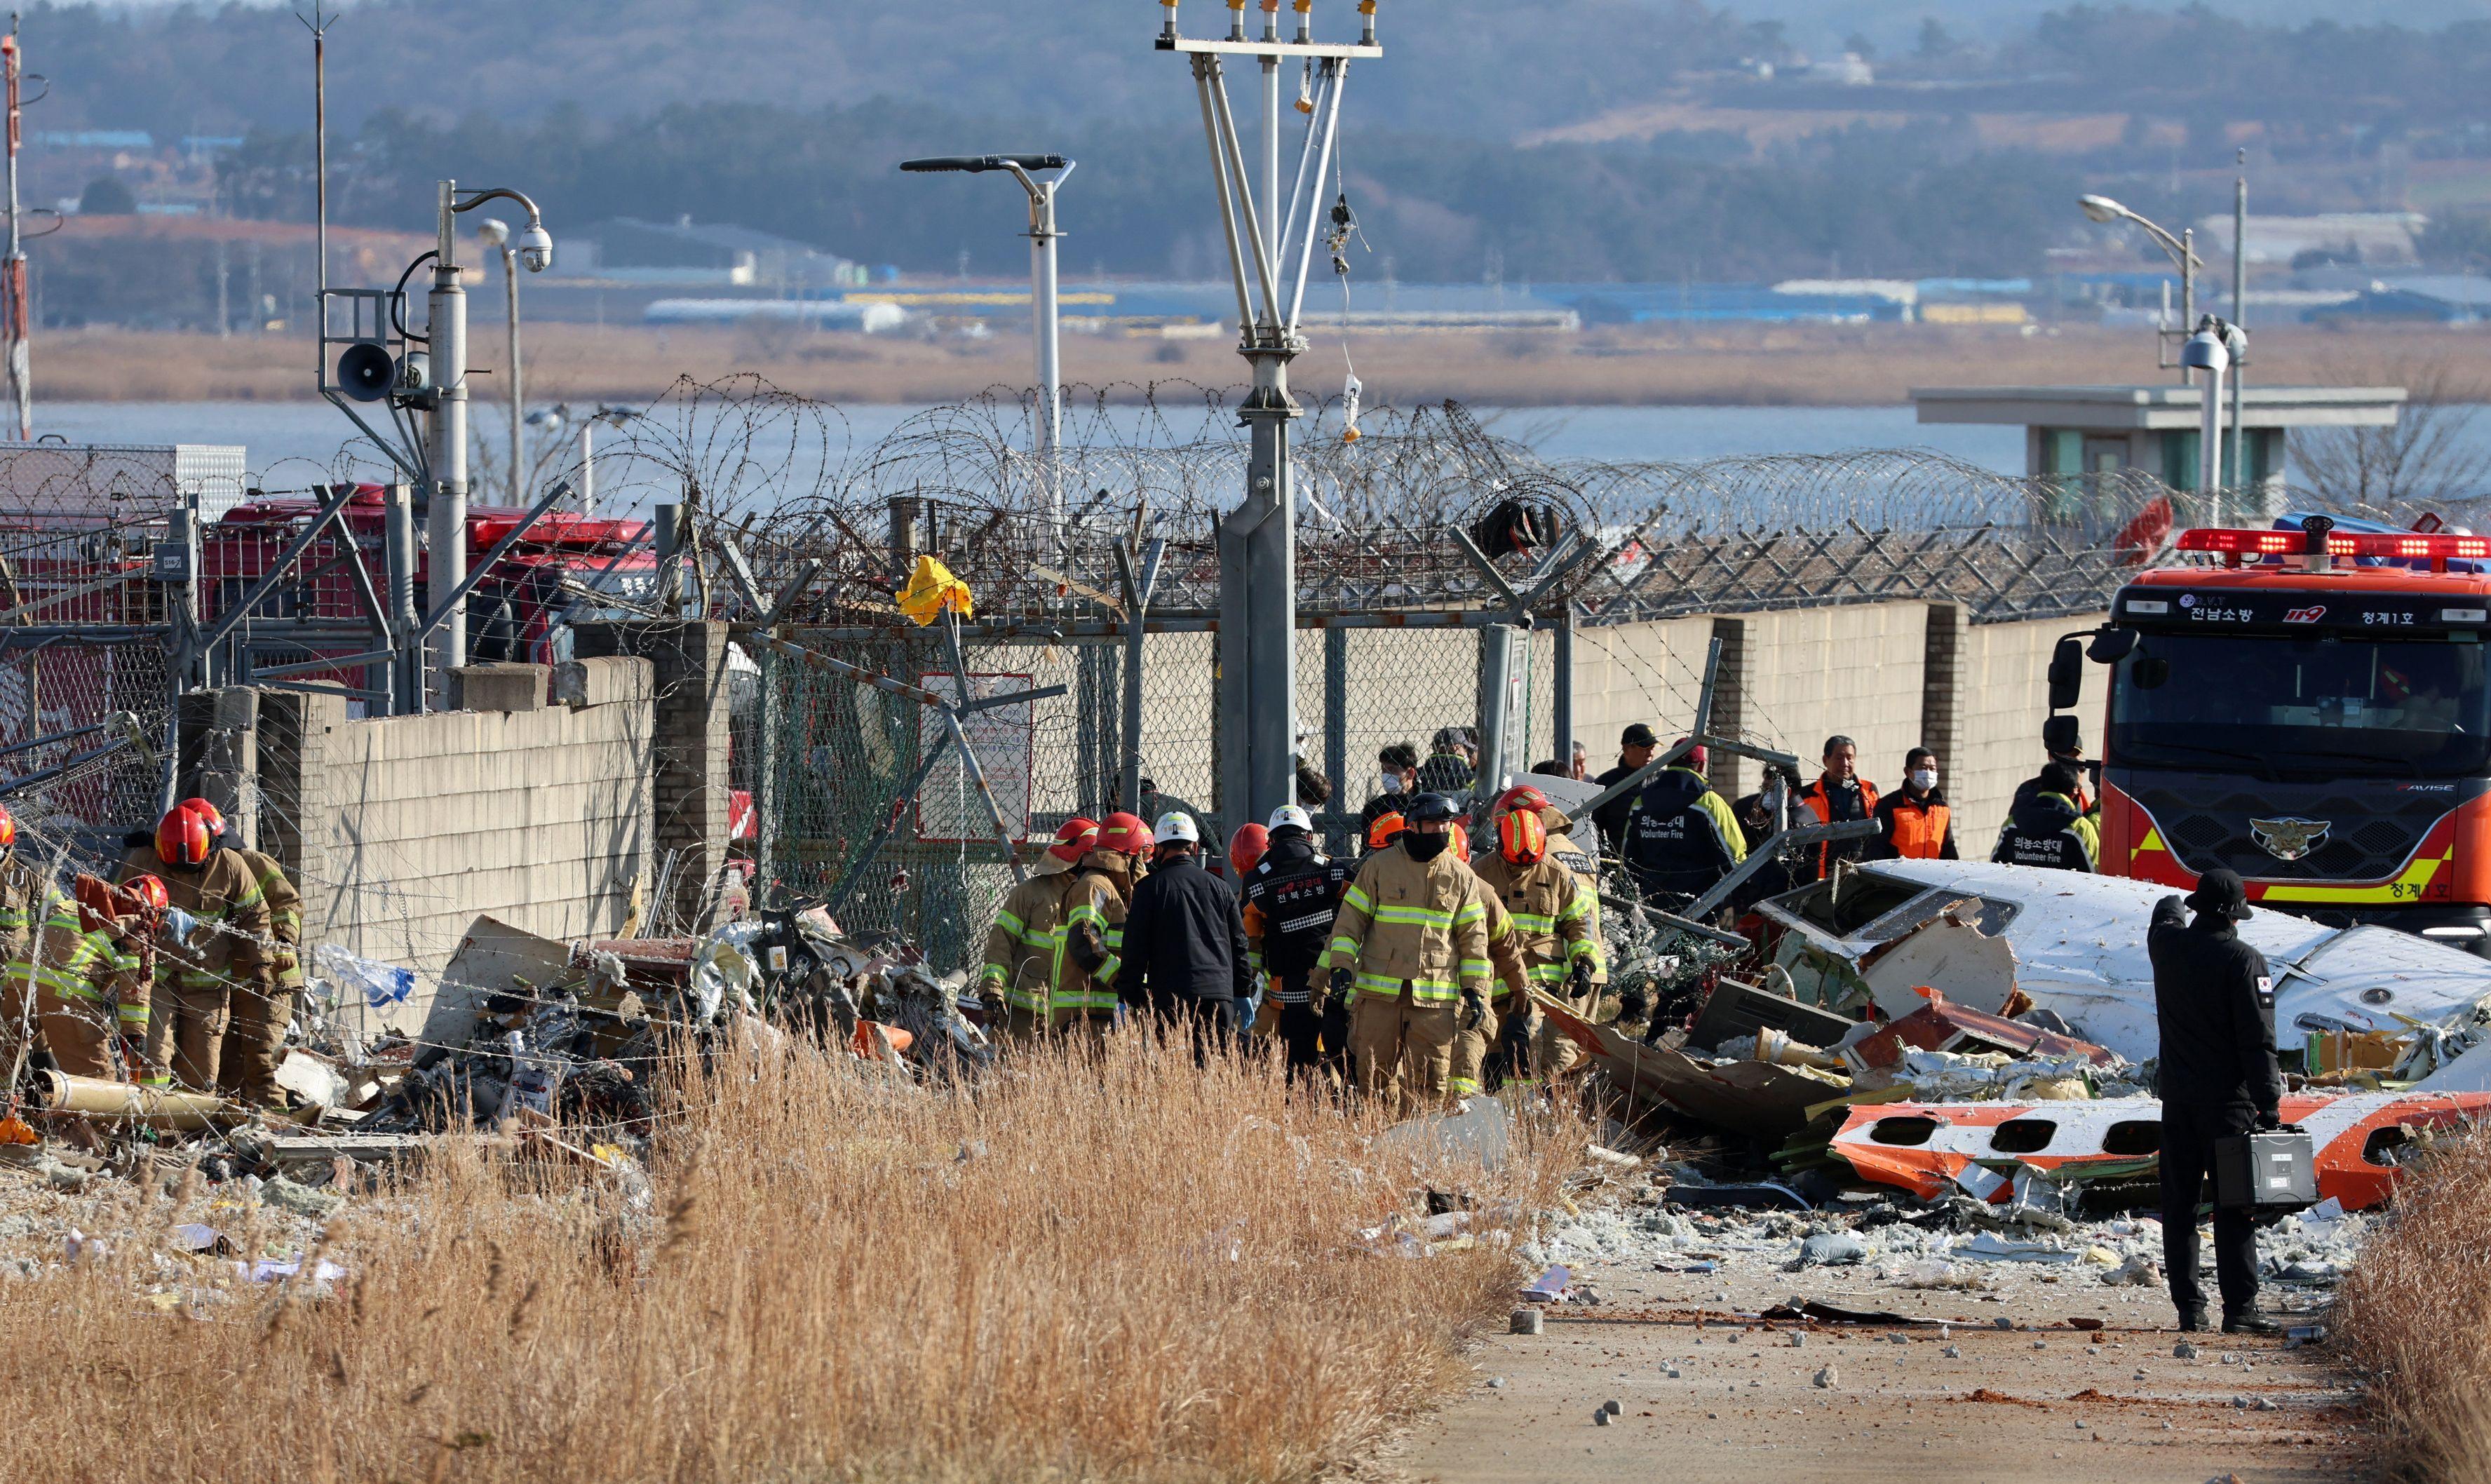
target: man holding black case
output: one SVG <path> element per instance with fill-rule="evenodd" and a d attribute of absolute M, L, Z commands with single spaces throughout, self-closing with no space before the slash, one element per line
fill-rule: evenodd
<path fill-rule="evenodd" d="M 2207 872 L 2183 904 L 2196 912 L 2193 921 L 2183 920 L 2182 897 L 2169 895 L 2156 904 L 2149 933 L 2159 1027 L 2159 1088 L 2162 1105 L 2160 1170 L 2167 1281 L 2183 1331 L 2208 1327 L 2198 1265 L 2198 1211 L 2218 1141 L 2278 1127 L 2282 1081 L 2274 1047 L 2272 978 L 2262 953 L 2239 938 L 2235 924 L 2250 917 L 2242 877 L 2225 868 Z M 2258 1288 L 2254 1234 L 2248 1208 L 2216 1205 L 2213 1221 L 2223 1332 L 2271 1333 L 2279 1325 L 2254 1309 Z"/>

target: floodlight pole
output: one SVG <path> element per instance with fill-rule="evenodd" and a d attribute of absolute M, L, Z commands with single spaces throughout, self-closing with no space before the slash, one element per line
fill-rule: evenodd
<path fill-rule="evenodd" d="M 1288 387 L 1288 366 L 1305 345 L 1296 329 L 1325 171 L 1304 169 L 1284 205 L 1278 170 L 1279 67 L 1293 57 L 1320 64 L 1329 104 L 1309 115 L 1308 158 L 1330 160 L 1348 61 L 1382 56 L 1375 35 L 1375 0 L 1361 0 L 1363 37 L 1357 44 L 1316 44 L 1311 38 L 1311 0 L 1293 0 L 1299 19 L 1295 40 L 1279 40 L 1276 0 L 1263 0 L 1262 37 L 1247 39 L 1245 0 L 1227 0 L 1229 26 L 1224 40 L 1191 40 L 1179 33 L 1177 0 L 1161 0 L 1163 19 L 1157 49 L 1187 55 L 1194 77 L 1240 317 L 1240 353 L 1251 367 L 1251 386 L 1238 413 L 1250 437 L 1244 499 L 1216 526 L 1221 583 L 1217 657 L 1220 751 L 1219 812 L 1228 827 L 1262 818 L 1296 798 L 1294 499 L 1290 451 L 1291 426 L 1302 413 Z M 1222 64 L 1226 55 L 1252 56 L 1261 64 L 1263 132 L 1259 171 L 1249 168 L 1230 103 Z M 1300 247 L 1294 292 L 1283 292 L 1293 240 Z"/>
<path fill-rule="evenodd" d="M 2228 318 L 2234 328 L 2245 333 L 2245 240 L 2247 202 L 2247 189 L 2245 177 L 2245 146 L 2236 152 L 2237 176 L 2235 186 L 2231 312 Z M 2237 484 L 2247 478 L 2242 430 L 2242 387 L 2244 380 L 2241 367 L 2241 358 L 2237 354 L 2231 371 L 2231 411 L 2230 449 L 2232 479 Z"/>
<path fill-rule="evenodd" d="M 6 107 L 6 186 L 8 224 L 6 259 L 0 259 L 0 322 L 5 324 L 7 373 L 15 404 L 17 442 L 32 442 L 31 406 L 30 301 L 20 214 L 17 160 L 20 143 L 20 86 L 22 58 L 17 40 L 17 16 L 13 11 L 6 38 L 0 38 L 0 71 L 5 71 Z"/>

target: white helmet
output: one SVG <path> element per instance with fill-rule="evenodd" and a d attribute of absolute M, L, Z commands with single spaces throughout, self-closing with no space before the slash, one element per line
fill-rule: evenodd
<path fill-rule="evenodd" d="M 1172 811 L 1161 816 L 1157 823 L 1154 832 L 1154 843 L 1158 846 L 1174 842 L 1199 843 L 1198 828 L 1191 816 L 1180 811 Z"/>
<path fill-rule="evenodd" d="M 1312 834 L 1312 821 L 1306 810 L 1297 804 L 1284 804 L 1274 811 L 1268 821 L 1267 831 L 1275 833 L 1285 828 L 1294 828 Z"/>

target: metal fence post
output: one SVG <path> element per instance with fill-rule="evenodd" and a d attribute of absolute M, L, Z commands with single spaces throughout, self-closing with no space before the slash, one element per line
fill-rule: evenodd
<path fill-rule="evenodd" d="M 1348 813 L 1352 802 L 1363 802 L 1351 789 L 1348 777 L 1347 733 L 1348 721 L 1348 629 L 1328 624 L 1323 630 L 1324 684 L 1324 752 L 1326 776 L 1332 781 L 1333 792 L 1329 807 L 1333 813 Z M 1351 841 L 1345 832 L 1337 832 L 1332 837 L 1336 849 L 1353 856 L 1363 841 Z"/>
<path fill-rule="evenodd" d="M 1480 754 L 1473 784 L 1475 797 L 1484 800 L 1496 793 L 1509 763 L 1506 742 L 1511 714 L 1510 704 L 1514 643 L 1519 630 L 1505 625 L 1490 625 L 1480 629 L 1480 684 L 1479 707 Z"/>
<path fill-rule="evenodd" d="M 1552 635 L 1552 707 L 1553 757 L 1562 771 L 1570 771 L 1571 751 L 1575 738 L 1573 652 L 1577 615 L 1572 600 L 1564 600 Z"/>

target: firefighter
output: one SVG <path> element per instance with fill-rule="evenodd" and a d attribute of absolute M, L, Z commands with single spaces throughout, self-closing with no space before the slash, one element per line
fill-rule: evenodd
<path fill-rule="evenodd" d="M 1268 827 L 1270 845 L 1262 858 L 1241 876 L 1242 913 L 1250 963 L 1276 1013 L 1276 1028 L 1290 1077 L 1295 1078 L 1320 1064 L 1325 1039 L 1322 1011 L 1313 985 L 1316 967 L 1351 876 L 1351 865 L 1320 852 L 1306 811 L 1288 804 L 1274 812 Z"/>
<path fill-rule="evenodd" d="M 1529 997 L 1521 936 L 1507 907 L 1482 879 L 1480 890 L 1492 980 L 1490 1001 L 1476 1017 L 1467 1012 L 1458 1018 L 1448 1088 L 1454 1096 L 1470 1096 L 1482 1091 L 1482 1077 L 1492 1046 L 1500 1045 L 1505 1017 L 1511 1011 L 1526 1025 L 1529 1020 Z M 1457 819 L 1451 828 L 1447 854 L 1459 860 L 1477 876 L 1467 828 Z"/>
<path fill-rule="evenodd" d="M 1381 790 L 1364 802 L 1360 815 L 1361 854 L 1373 848 L 1363 843 L 1379 819 L 1386 814 L 1398 815 L 1415 793 L 1419 757 L 1415 744 L 1406 742 L 1386 745 L 1379 753 Z"/>
<path fill-rule="evenodd" d="M 263 893 L 241 856 L 218 849 L 206 818 L 179 803 L 160 818 L 151 852 L 133 847 L 122 865 L 125 887 L 141 875 L 156 875 L 167 890 L 169 907 L 192 919 L 185 937 L 156 954 L 147 1055 L 150 1064 L 167 1066 L 177 1084 L 202 1092 L 218 1090 L 222 1046 L 237 992 L 258 996 L 264 1004 L 274 989 L 271 924 Z"/>
<path fill-rule="evenodd" d="M 2054 762 L 2045 766 L 2005 824 L 1991 860 L 1995 862 L 2089 872 L 2096 870 L 2099 841 L 2096 818 L 2082 811 L 2074 797 L 2080 788 L 2076 771 L 2066 764 Z"/>
<path fill-rule="evenodd" d="M 1537 811 L 1546 833 L 1545 859 L 1565 865 L 1578 881 L 1578 900 L 1583 906 L 1585 939 L 1597 947 L 1604 942 L 1600 919 L 1599 862 L 1571 839 L 1572 820 L 1531 785 L 1516 785 L 1500 798 L 1490 821 L 1516 807 Z M 1554 1077 L 1576 1065 L 1586 1055 L 1572 1038 L 1559 1032 L 1549 1018 L 1534 1014 L 1535 1036 L 1527 1057 L 1516 1056 L 1543 1077 Z M 1589 985 L 1574 999 L 1585 1016 L 1593 1014 L 1609 983 L 1604 951 L 1592 954 Z M 1620 1019 L 1640 1019 L 1650 1001 L 1638 986 L 1628 986 L 1621 1000 Z"/>
<path fill-rule="evenodd" d="M 2236 924 L 2250 917 L 2242 880 L 2220 867 L 2205 874 L 2183 905 L 2196 911 L 2193 921 L 2183 921 L 2183 897 L 2167 895 L 2157 903 L 2149 931 L 2159 1033 L 2160 1171 L 2167 1281 L 2183 1330 L 2204 1330 L 2208 1319 L 2199 1267 L 2198 1214 L 2216 1141 L 2278 1127 L 2282 1079 L 2274 1045 L 2273 986 L 2268 964 L 2259 950 L 2240 939 Z M 2223 1333 L 2273 1333 L 2278 1324 L 2255 1310 L 2258 1285 L 2254 1233 L 2247 1209 L 2216 1206 L 2213 1222 Z"/>
<path fill-rule="evenodd" d="M 1511 808 L 1497 819 L 1497 849 L 1482 852 L 1473 859 L 1473 867 L 1512 923 L 1523 984 L 1567 1000 L 1588 1016 L 1597 993 L 1594 980 L 1601 959 L 1597 932 L 1596 892 L 1551 852 L 1546 825 L 1537 809 Z M 1501 1020 L 1495 1067 L 1519 1079 L 1529 1079 L 1533 1062 L 1530 1043 L 1534 1018 L 1527 989 L 1495 1008 Z"/>
<path fill-rule="evenodd" d="M 1939 786 L 1938 758 L 1930 748 L 1916 747 L 1907 752 L 1904 787 L 1880 799 L 1873 813 L 1880 829 L 1867 858 L 1960 859 L 1951 829 L 1950 809 Z"/>
<path fill-rule="evenodd" d="M 1461 1022 L 1484 1023 L 1489 974 L 1485 891 L 1476 875 L 1448 850 L 1457 806 L 1442 794 L 1422 794 L 1409 806 L 1407 827 L 1392 847 L 1368 857 L 1345 895 L 1319 967 L 1330 973 L 1332 996 L 1343 1000 L 1351 1013 L 1350 1042 L 1362 1086 L 1374 1094 L 1395 1090 L 1404 1110 L 1430 1105 L 1442 1096 L 1450 1079 L 1452 1045 Z"/>
<path fill-rule="evenodd" d="M 1066 970 L 1051 998 L 1053 1028 L 1098 1034 L 1113 1024 L 1120 1003 L 1114 984 L 1122 969 L 1125 926 L 1138 880 L 1138 861 L 1150 853 L 1149 828 L 1135 815 L 1118 811 L 1101 820 L 1095 843 L 1080 863 L 1080 875 L 1069 890 L 1066 914 Z"/>
<path fill-rule="evenodd" d="M 18 1028 L 33 1021 L 60 1072 L 73 1076 L 120 1080 L 126 1055 L 138 1063 L 141 1086 L 164 1087 L 170 1080 L 162 1063 L 148 1053 L 152 967 L 149 945 L 168 899 L 162 883 L 153 876 L 136 876 L 121 889 L 82 873 L 70 892 L 50 891 L 31 941 L 7 961 L 5 992 L 0 992 L 0 1046 L 6 1046 L 6 1066 L 15 1069 L 22 1053 Z"/>
<path fill-rule="evenodd" d="M 987 936 L 980 987 L 992 1025 L 1000 1008 L 1004 1032 L 1015 1040 L 1029 1040 L 1040 1034 L 1052 1011 L 1055 989 L 1065 956 L 1069 877 L 1091 851 L 1100 831 L 1098 823 L 1077 816 L 1061 827 L 1030 876 L 1006 894 Z"/>
<path fill-rule="evenodd" d="M 5 807 L 0 807 L 0 958 L 13 961 L 23 957 L 34 931 L 44 917 L 47 889 L 46 880 L 16 850 L 16 830 L 13 817 Z"/>
<path fill-rule="evenodd" d="M 1821 825 L 1873 819 L 1880 796 L 1874 784 L 1857 774 L 1857 744 L 1851 738 L 1837 734 L 1827 739 L 1822 757 L 1823 768 L 1819 778 L 1802 794 L 1801 801 Z M 1870 843 L 1861 838 L 1825 842 L 1812 852 L 1813 879 L 1825 879 L 1839 864 L 1863 858 Z"/>
<path fill-rule="evenodd" d="M 1634 797 L 1622 830 L 1623 859 L 1645 900 L 1674 911 L 1709 890 L 1746 856 L 1745 839 L 1728 804 L 1710 785 L 1705 776 L 1707 750 L 1697 745 L 1681 760 L 1651 777 Z"/>
<path fill-rule="evenodd" d="M 285 1096 L 275 1081 L 284 1040 L 304 981 L 300 964 L 302 896 L 275 858 L 243 846 L 214 804 L 201 797 L 181 801 L 206 821 L 217 848 L 238 856 L 256 883 L 267 910 L 274 946 L 268 951 L 273 989 L 267 996 L 238 988 L 232 1000 L 231 1019 L 220 1049 L 218 1091 L 223 1095 L 262 1105 L 279 1105 Z"/>
<path fill-rule="evenodd" d="M 1270 830 L 1265 825 L 1248 822 L 1234 831 L 1229 842 L 1227 856 L 1232 881 L 1241 886 L 1246 875 L 1268 851 L 1270 842 Z"/>

